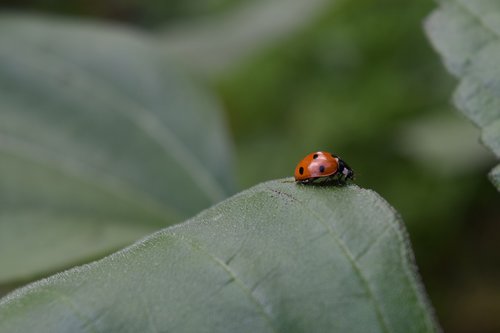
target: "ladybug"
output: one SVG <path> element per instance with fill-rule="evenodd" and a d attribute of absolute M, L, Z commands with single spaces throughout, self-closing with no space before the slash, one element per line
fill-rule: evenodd
<path fill-rule="evenodd" d="M 305 184 L 327 184 L 331 183 L 338 184 L 344 184 L 346 180 L 354 180 L 354 174 L 352 170 L 340 157 L 325 151 L 318 151 L 308 155 L 297 164 L 294 174 L 296 183 Z"/>

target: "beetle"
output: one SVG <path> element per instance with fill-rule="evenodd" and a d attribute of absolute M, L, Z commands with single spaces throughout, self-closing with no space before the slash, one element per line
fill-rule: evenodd
<path fill-rule="evenodd" d="M 323 151 L 318 151 L 307 155 L 298 163 L 295 169 L 294 175 L 296 183 L 307 184 L 345 184 L 346 180 L 354 180 L 354 171 L 339 157 L 329 152 Z"/>

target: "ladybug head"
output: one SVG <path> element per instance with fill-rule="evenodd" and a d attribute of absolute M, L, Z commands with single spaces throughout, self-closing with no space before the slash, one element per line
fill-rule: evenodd
<path fill-rule="evenodd" d="M 347 167 L 345 170 L 347 170 L 346 180 L 347 179 L 354 180 L 354 174 L 353 170 Z"/>
<path fill-rule="evenodd" d="M 339 159 L 339 172 L 344 176 L 346 180 L 348 179 L 353 180 L 354 178 L 354 173 L 353 171 L 343 160 Z"/>

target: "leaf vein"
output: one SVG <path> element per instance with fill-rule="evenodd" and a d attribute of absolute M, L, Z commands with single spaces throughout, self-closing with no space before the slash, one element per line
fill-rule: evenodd
<path fill-rule="evenodd" d="M 79 99 L 82 95 L 82 86 L 90 86 L 93 90 L 91 94 L 95 100 L 100 99 L 105 105 L 109 104 L 122 115 L 131 120 L 161 147 L 167 155 L 172 156 L 179 166 L 189 174 L 195 183 L 214 203 L 225 197 L 225 192 L 220 185 L 208 171 L 204 168 L 197 167 L 204 164 L 184 146 L 185 145 L 164 122 L 159 119 L 149 108 L 134 100 L 124 92 L 116 88 L 105 80 L 96 75 L 90 76 L 88 72 L 83 69 L 78 65 L 70 62 L 66 59 L 56 54 L 41 53 L 36 50 L 31 50 L 30 55 L 34 52 L 38 52 L 37 57 L 44 58 L 46 68 L 59 68 L 65 65 L 70 73 L 72 71 L 78 72 L 79 84 L 77 88 Z M 17 52 L 15 61 L 20 61 L 22 66 L 26 67 L 31 66 L 38 70 L 34 64 L 29 62 L 30 59 L 21 61 L 18 54 L 26 54 L 26 52 Z M 119 96 L 118 100 L 122 101 L 119 108 L 113 106 L 117 106 L 104 97 L 112 95 Z M 95 92 L 107 91 L 107 94 L 96 95 Z M 43 74 L 55 76 L 51 71 L 47 71 Z M 65 88 L 73 88 L 73 85 L 64 85 Z"/>
<path fill-rule="evenodd" d="M 355 260 L 358 261 L 374 247 L 384 236 L 391 228 L 390 226 L 386 226 L 383 230 L 383 231 L 379 233 L 373 241 L 356 255 Z"/>
<path fill-rule="evenodd" d="M 359 278 L 365 290 L 372 302 L 375 310 L 376 316 L 381 328 L 385 332 L 391 332 L 382 313 L 381 307 L 372 290 L 368 281 L 364 275 L 361 268 L 357 263 L 353 255 L 347 246 L 338 236 L 334 229 L 330 227 L 324 217 L 318 214 L 303 202 L 299 200 L 290 193 L 286 193 L 267 187 L 266 190 L 286 196 L 298 203 L 318 219 L 315 219 L 320 222 L 325 228 L 332 239 L 337 244 L 348 260 L 354 271 Z"/>
<path fill-rule="evenodd" d="M 76 178 L 112 193 L 119 198 L 125 198 L 126 200 L 143 203 L 145 207 L 153 207 L 161 211 L 162 215 L 172 220 L 178 220 L 180 215 L 178 210 L 159 202 L 148 194 L 128 185 L 119 179 L 94 173 L 88 171 L 88 167 L 78 161 L 64 161 L 61 157 L 52 153 L 51 158 L 47 158 L 41 153 L 32 148 L 30 144 L 22 143 L 6 136 L 0 133 L 0 150 L 7 154 L 41 164 L 48 168 L 59 171 L 69 176 Z"/>
<path fill-rule="evenodd" d="M 500 38 L 500 34 L 499 34 L 486 23 L 482 20 L 480 16 L 479 16 L 470 9 L 467 5 L 460 1 L 455 1 L 458 7 L 459 7 L 465 12 L 475 19 L 481 26 L 483 28 L 494 36 L 498 39 Z"/>
<path fill-rule="evenodd" d="M 99 333 L 99 331 L 92 320 L 83 314 L 79 309 L 76 303 L 67 295 L 61 292 L 54 289 L 48 291 L 56 295 L 57 295 L 62 302 L 67 304 L 68 306 L 79 320 L 83 323 L 82 327 L 86 330 L 91 333 Z"/>
<path fill-rule="evenodd" d="M 205 248 L 195 243 L 191 240 L 185 237 L 178 234 L 171 233 L 170 235 L 182 241 L 189 246 L 195 250 L 205 255 L 222 268 L 224 272 L 228 274 L 230 278 L 225 284 L 229 284 L 228 282 L 234 281 L 239 287 L 248 297 L 251 302 L 255 305 L 258 311 L 264 319 L 266 323 L 273 332 L 277 333 L 272 322 L 272 319 L 265 309 L 265 306 L 253 295 L 252 291 L 238 275 L 237 273 L 220 258 L 211 253 Z"/>

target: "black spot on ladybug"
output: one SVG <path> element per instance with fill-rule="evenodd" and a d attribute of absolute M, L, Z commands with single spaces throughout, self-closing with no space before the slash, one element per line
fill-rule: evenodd
<path fill-rule="evenodd" d="M 314 154 L 313 157 L 313 159 L 317 159 L 318 158 L 318 154 Z"/>
<path fill-rule="evenodd" d="M 324 165 L 321 165 L 319 168 L 319 170 L 322 174 L 325 170 L 325 169 Z"/>
<path fill-rule="evenodd" d="M 299 168 L 299 173 L 302 175 L 304 171 L 304 168 L 302 167 Z"/>

